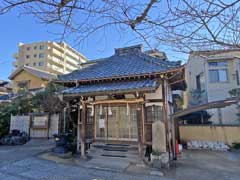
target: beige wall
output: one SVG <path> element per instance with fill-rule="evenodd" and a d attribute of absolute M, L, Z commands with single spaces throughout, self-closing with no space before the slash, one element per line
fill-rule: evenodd
<path fill-rule="evenodd" d="M 48 83 L 48 81 L 44 80 L 43 80 L 40 78 L 33 75 L 32 74 L 25 71 L 21 71 L 19 74 L 14 77 L 13 82 L 13 92 L 16 93 L 17 93 L 19 88 L 18 89 L 17 83 L 23 81 L 28 81 L 29 83 L 29 89 L 33 89 L 46 87 Z"/>
<path fill-rule="evenodd" d="M 40 69 L 41 69 L 48 72 L 58 74 L 62 74 L 69 73 L 79 68 L 79 64 L 85 62 L 86 62 L 86 58 L 81 54 L 77 51 L 65 43 L 60 43 L 48 41 L 44 42 L 39 42 L 28 44 L 19 43 L 18 50 L 18 52 L 14 54 L 14 58 L 17 60 L 13 63 L 16 68 L 26 65 Z M 44 57 L 42 58 L 39 57 L 39 54 L 44 54 Z M 39 62 L 43 62 L 43 65 L 39 66 Z M 44 49 L 40 49 L 40 45 L 44 47 Z M 25 57 L 29 55 L 29 58 Z M 36 65 L 33 64 L 36 63 Z"/>
<path fill-rule="evenodd" d="M 181 126 L 180 124 L 179 129 L 180 135 L 180 139 L 184 142 L 186 142 L 190 140 L 197 140 L 216 141 L 221 141 L 231 146 L 233 142 L 240 142 L 240 126 L 204 126 L 196 125 L 198 126 L 191 125 L 193 126 L 187 125 L 185 125 Z"/>
<path fill-rule="evenodd" d="M 196 76 L 202 73 L 204 74 L 206 87 L 205 88 L 207 92 L 207 96 L 208 102 L 219 100 L 222 100 L 227 98 L 230 97 L 228 91 L 234 88 L 239 87 L 237 84 L 235 75 L 237 70 L 240 71 L 239 67 L 240 60 L 235 57 L 240 57 L 240 51 L 235 51 L 231 52 L 226 52 L 213 55 L 196 55 L 190 54 L 186 67 L 186 79 L 188 86 L 186 93 L 187 98 L 185 99 L 189 99 L 189 95 L 190 91 L 194 89 L 196 89 Z M 209 80 L 208 70 L 209 70 L 208 62 L 211 61 L 222 61 L 220 60 L 227 61 L 228 63 L 228 74 L 229 80 L 228 82 L 210 83 Z M 189 101 L 185 102 L 186 106 L 187 106 L 189 102 Z M 214 57 L 214 60 L 210 60 L 213 59 Z"/>
<path fill-rule="evenodd" d="M 237 83 L 236 74 L 237 69 L 240 77 L 240 60 L 237 58 L 240 58 L 240 51 L 224 51 L 222 52 L 220 51 L 214 54 L 205 53 L 199 54 L 190 54 L 188 61 L 186 65 L 186 75 L 185 75 L 187 83 L 187 89 L 184 93 L 184 108 L 190 107 L 191 97 L 191 91 L 196 89 L 196 76 L 203 72 L 205 80 L 205 92 L 206 102 L 210 102 L 214 101 L 223 100 L 230 97 L 229 93 L 228 93 L 231 89 L 240 87 Z M 228 63 L 227 70 L 228 68 L 228 75 L 229 81 L 227 82 L 209 83 L 209 75 L 208 73 L 210 68 L 208 65 L 208 61 L 227 61 Z M 238 123 L 236 120 L 236 106 L 233 105 L 222 109 L 221 108 L 223 123 L 230 124 L 234 124 Z M 219 123 L 219 115 L 217 109 L 213 109 L 208 111 L 212 116 L 210 120 L 215 123 Z M 212 66 L 211 69 L 215 69 Z"/>

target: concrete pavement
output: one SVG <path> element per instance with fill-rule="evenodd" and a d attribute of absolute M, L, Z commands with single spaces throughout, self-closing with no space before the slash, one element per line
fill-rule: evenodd
<path fill-rule="evenodd" d="M 185 151 L 180 159 L 174 163 L 170 170 L 164 170 L 165 177 L 159 177 L 155 170 L 150 174 L 151 169 L 146 169 L 146 167 L 131 165 L 122 171 L 116 171 L 99 169 L 84 165 L 89 165 L 87 161 L 84 162 L 80 160 L 72 159 L 58 161 L 58 159 L 45 160 L 49 158 L 43 159 L 43 155 L 48 153 L 41 153 L 47 151 L 53 144 L 52 142 L 39 140 L 37 141 L 33 141 L 23 146 L 12 146 L 8 147 L 4 146 L 0 146 L 0 179 L 7 180 L 122 180 L 120 179 L 129 180 L 204 180 L 212 180 L 216 179 L 221 180 L 236 180 L 240 179 L 240 152 L 223 152 L 201 151 L 195 150 L 189 151 Z M 74 164 L 73 161 L 77 161 Z"/>

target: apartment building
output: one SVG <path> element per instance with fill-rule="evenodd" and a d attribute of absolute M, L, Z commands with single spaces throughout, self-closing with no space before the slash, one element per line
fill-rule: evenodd
<path fill-rule="evenodd" d="M 87 62 L 87 58 L 64 42 L 55 42 L 47 41 L 45 42 L 37 42 L 28 44 L 20 43 L 19 42 L 18 48 L 18 52 L 12 56 L 16 59 L 13 63 L 13 65 L 17 68 L 19 68 L 24 66 L 28 66 L 43 70 L 50 73 L 59 74 L 66 74 L 71 72 L 79 68 L 81 63 Z"/>
<path fill-rule="evenodd" d="M 240 88 L 240 49 L 232 49 L 230 50 L 199 51 L 191 52 L 188 61 L 186 65 L 186 73 L 185 75 L 188 86 L 187 90 L 184 97 L 184 106 L 185 108 L 197 105 L 220 100 L 224 100 L 231 97 L 229 93 L 230 90 L 236 88 Z M 237 114 L 236 105 L 232 105 L 224 108 L 218 109 L 212 109 L 207 111 L 212 115 L 210 121 L 216 124 L 235 124 L 240 123 L 237 119 L 236 112 Z"/>

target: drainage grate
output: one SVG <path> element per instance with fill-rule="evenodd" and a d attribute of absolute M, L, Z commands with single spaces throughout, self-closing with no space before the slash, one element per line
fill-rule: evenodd
<path fill-rule="evenodd" d="M 126 158 L 126 156 L 122 155 L 113 155 L 103 154 L 100 156 L 109 157 L 115 157 L 122 158 Z"/>

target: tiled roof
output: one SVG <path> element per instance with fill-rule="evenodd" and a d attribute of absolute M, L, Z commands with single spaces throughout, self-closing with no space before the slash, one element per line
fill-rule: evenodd
<path fill-rule="evenodd" d="M 0 96 L 0 101 L 4 101 L 11 100 L 12 97 L 13 99 L 14 95 L 12 94 L 8 94 Z"/>
<path fill-rule="evenodd" d="M 152 57 L 142 52 L 141 49 L 138 50 L 132 48 L 133 47 L 129 47 L 130 51 L 124 51 L 128 48 L 115 49 L 116 53 L 112 56 L 107 58 L 102 59 L 93 61 L 89 61 L 88 63 L 82 64 L 82 68 L 80 70 L 76 70 L 69 74 L 59 76 L 57 81 L 79 81 L 109 78 L 118 77 L 132 76 L 139 75 L 145 75 L 157 73 L 161 73 L 176 67 L 180 66 L 180 62 L 170 62 L 170 61 Z"/>
<path fill-rule="evenodd" d="M 95 94 L 104 92 L 105 93 L 114 92 L 114 93 L 126 91 L 136 91 L 155 90 L 159 85 L 159 84 L 157 80 L 145 79 L 144 80 L 124 81 L 113 82 L 105 83 L 94 84 L 86 85 L 81 85 L 77 87 L 69 88 L 65 90 L 62 91 L 63 94 L 77 94 L 84 95 L 93 93 Z"/>
<path fill-rule="evenodd" d="M 23 66 L 17 69 L 10 75 L 9 79 L 11 79 L 11 80 L 18 74 L 22 71 L 24 70 L 38 77 L 43 79 L 50 80 L 54 79 L 58 76 L 56 75 L 51 73 L 38 69 L 28 66 Z"/>
<path fill-rule="evenodd" d="M 0 86 L 4 86 L 9 83 L 8 81 L 0 80 Z"/>

